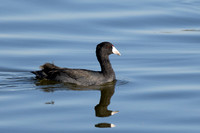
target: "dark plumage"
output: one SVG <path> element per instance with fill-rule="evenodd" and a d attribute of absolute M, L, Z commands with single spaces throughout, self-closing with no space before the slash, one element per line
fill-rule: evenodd
<path fill-rule="evenodd" d="M 98 44 L 96 48 L 96 55 L 101 67 L 101 71 L 95 71 L 83 69 L 78 69 L 62 68 L 58 67 L 53 64 L 47 63 L 41 66 L 41 70 L 39 71 L 32 71 L 34 72 L 31 72 L 35 74 L 37 79 L 44 79 L 56 81 L 60 82 L 73 83 L 79 85 L 87 86 L 92 85 L 98 85 L 115 80 L 115 74 L 112 68 L 111 64 L 109 60 L 109 55 L 113 53 L 119 55 L 121 54 L 119 52 L 111 43 L 107 42 L 103 42 L 99 44 Z"/>

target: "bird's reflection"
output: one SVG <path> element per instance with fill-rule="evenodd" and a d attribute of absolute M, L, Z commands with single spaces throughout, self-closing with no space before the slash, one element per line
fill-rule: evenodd
<path fill-rule="evenodd" d="M 95 127 L 102 128 L 110 128 L 115 127 L 115 125 L 110 123 L 99 123 L 95 125 Z"/>
<path fill-rule="evenodd" d="M 88 87 L 73 85 L 75 84 L 59 84 L 56 82 L 48 81 L 46 80 L 36 81 L 36 86 L 37 86 L 41 89 L 46 92 L 52 92 L 58 90 L 78 90 L 82 91 L 91 90 L 99 90 L 101 93 L 100 99 L 98 104 L 94 107 L 95 111 L 96 118 L 97 117 L 108 117 L 115 114 L 119 112 L 120 111 L 116 111 L 108 110 L 109 103 L 110 105 L 111 98 L 113 95 L 115 91 L 115 89 L 116 81 L 110 82 L 103 85 L 97 86 L 88 86 Z M 111 127 L 115 127 L 115 125 L 114 124 L 106 123 L 99 123 L 95 125 L 95 127 L 106 128 Z M 54 100 L 53 103 L 54 105 Z M 48 101 L 47 103 L 49 103 Z"/>
<path fill-rule="evenodd" d="M 108 110 L 108 106 L 110 103 L 111 98 L 113 95 L 114 94 L 116 81 L 112 83 L 110 83 L 104 86 L 100 89 L 101 93 L 101 95 L 100 99 L 99 104 L 98 103 L 95 107 L 96 116 L 99 117 L 107 117 L 111 115 L 113 115 L 117 113 L 118 113 L 118 111 L 114 111 Z"/>

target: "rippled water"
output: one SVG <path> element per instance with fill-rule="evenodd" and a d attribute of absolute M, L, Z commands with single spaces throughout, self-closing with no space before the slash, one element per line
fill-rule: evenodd
<path fill-rule="evenodd" d="M 151 0 L 147 1 L 143 0 L 138 1 L 124 0 L 103 0 L 99 1 L 87 0 L 68 1 L 60 0 L 50 0 L 46 1 L 32 0 L 0 0 L 0 102 L 1 106 L 0 113 L 0 130 L 2 133 L 21 132 L 49 132 L 107 132 L 172 133 L 196 133 L 200 132 L 200 108 L 199 104 L 200 100 L 200 13 L 200 0 Z M 72 85 L 56 84 L 36 81 L 30 71 L 38 70 L 40 65 L 46 62 L 52 62 L 60 67 L 81 68 L 99 70 L 100 68 L 95 56 L 95 51 L 96 45 L 103 41 L 111 41 L 122 54 L 122 56 L 111 55 L 110 58 L 117 77 L 117 82 L 103 86 L 82 88 L 78 88 Z M 120 112 L 112 116 L 109 115 L 109 110 Z"/>

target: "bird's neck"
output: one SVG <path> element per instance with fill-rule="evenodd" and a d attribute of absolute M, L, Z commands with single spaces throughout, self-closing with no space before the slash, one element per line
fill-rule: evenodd
<path fill-rule="evenodd" d="M 103 56 L 99 56 L 97 57 L 101 67 L 101 72 L 105 75 L 111 76 L 115 76 L 115 74 L 111 64 L 108 56 L 102 55 Z"/>

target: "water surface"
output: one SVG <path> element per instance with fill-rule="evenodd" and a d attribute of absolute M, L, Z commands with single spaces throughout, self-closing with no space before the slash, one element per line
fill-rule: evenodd
<path fill-rule="evenodd" d="M 0 75 L 0 101 L 1 105 L 0 114 L 0 130 L 5 133 L 20 132 L 28 132 L 32 133 L 39 132 L 105 132 L 172 133 L 196 133 L 200 132 L 200 108 L 199 104 L 200 100 L 200 25 L 200 2 L 197 0 L 169 0 L 165 1 L 157 0 L 151 0 L 147 1 L 143 0 L 137 1 L 126 0 L 122 1 L 118 0 L 114 1 L 109 0 L 95 1 L 89 0 L 67 1 L 59 0 L 55 1 L 23 0 L 0 0 Z M 121 52 L 122 56 L 111 55 L 110 58 L 117 77 L 117 82 L 103 86 L 82 88 L 69 85 L 42 82 L 38 82 L 29 71 L 38 70 L 40 65 L 50 62 L 62 67 L 91 69 L 94 70 L 101 70 L 95 56 L 95 51 L 96 45 L 103 41 L 109 41 L 113 43 L 117 49 Z M 109 111 L 120 111 L 111 117 Z"/>

